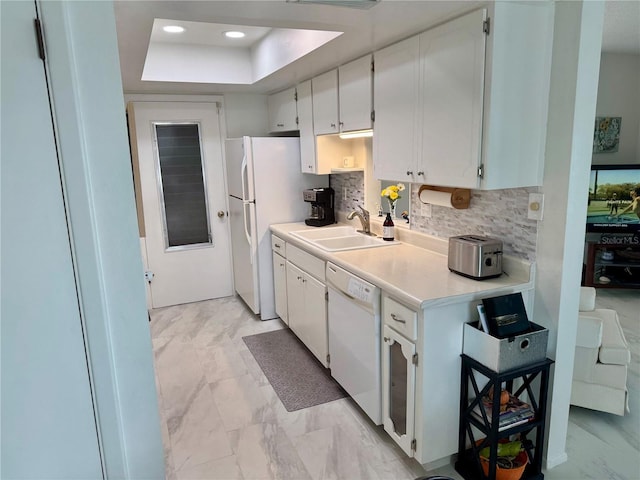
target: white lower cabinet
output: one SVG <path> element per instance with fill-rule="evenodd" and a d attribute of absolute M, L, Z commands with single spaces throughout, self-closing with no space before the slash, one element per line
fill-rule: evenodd
<path fill-rule="evenodd" d="M 382 318 L 383 322 L 382 349 L 383 423 L 385 430 L 407 455 L 415 458 L 419 463 L 428 465 L 440 462 L 457 452 L 461 361 L 463 326 L 474 319 L 472 314 L 476 309 L 477 300 L 426 307 L 422 309 L 406 305 L 383 293 L 382 298 Z"/>
<path fill-rule="evenodd" d="M 292 263 L 287 261 L 286 266 L 287 296 L 289 327 L 324 366 L 328 368 L 328 341 L 326 285 Z"/>
<path fill-rule="evenodd" d="M 383 330 L 383 363 L 382 367 L 383 425 L 385 430 L 409 457 L 413 457 L 416 449 L 415 430 L 415 401 L 416 379 L 416 345 L 385 324 Z"/>
<path fill-rule="evenodd" d="M 282 320 L 285 324 L 289 324 L 288 318 L 287 295 L 286 263 L 286 259 L 277 253 L 273 251 L 273 265 L 274 279 L 275 301 L 275 309 L 276 313 Z"/>
<path fill-rule="evenodd" d="M 287 242 L 272 234 L 273 264 L 276 312 L 280 317 L 323 365 L 328 369 L 329 362 L 327 308 L 327 290 L 325 281 L 325 261 Z"/>

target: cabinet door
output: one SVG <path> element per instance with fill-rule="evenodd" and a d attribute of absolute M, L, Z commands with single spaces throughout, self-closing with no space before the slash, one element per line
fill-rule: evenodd
<path fill-rule="evenodd" d="M 300 322 L 300 329 L 304 338 L 303 341 L 308 348 L 325 367 L 329 366 L 327 359 L 328 353 L 328 334 L 326 288 L 325 284 L 305 273 L 303 280 L 304 288 L 304 295 L 305 313 Z"/>
<path fill-rule="evenodd" d="M 548 105 L 550 78 L 551 54 L 553 35 L 554 2 L 489 2 L 489 13 L 491 24 L 491 32 L 487 39 L 486 63 L 487 67 L 484 101 L 483 142 L 483 162 L 485 171 L 481 184 L 481 189 L 500 189 L 542 185 L 546 140 Z"/>
<path fill-rule="evenodd" d="M 286 260 L 278 254 L 274 252 L 273 257 L 274 286 L 275 294 L 275 310 L 277 315 L 281 318 L 284 323 L 288 325 L 287 295 Z"/>
<path fill-rule="evenodd" d="M 485 46 L 486 36 L 482 28 L 487 11 L 482 9 L 432 29 L 420 35 L 421 95 L 421 146 L 421 167 L 426 183 L 436 185 L 458 187 L 475 188 L 479 185 L 478 168 L 481 162 Z"/>
<path fill-rule="evenodd" d="M 313 116 L 312 89 L 311 79 L 302 83 L 297 86 L 297 103 L 300 138 L 301 162 L 301 169 L 302 173 L 317 173 L 316 162 L 316 144 L 314 131 Z"/>
<path fill-rule="evenodd" d="M 414 436 L 414 413 L 416 370 L 413 358 L 416 352 L 415 344 L 409 341 L 386 325 L 383 330 L 383 377 L 382 381 L 383 395 L 383 423 L 385 431 L 389 434 L 407 455 L 413 457 L 415 451 L 412 447 Z"/>
<path fill-rule="evenodd" d="M 372 128 L 371 114 L 372 108 L 372 70 L 371 68 L 372 58 L 371 54 L 339 67 L 338 72 L 339 94 L 339 112 L 340 132 L 368 129 Z"/>
<path fill-rule="evenodd" d="M 418 131 L 419 38 L 415 36 L 386 48 L 375 53 L 374 92 L 375 118 L 375 129 L 373 144 L 374 175 L 376 179 L 394 180 L 410 182 L 418 182 L 416 167 L 419 149 Z"/>
<path fill-rule="evenodd" d="M 295 88 L 291 88 L 284 91 L 268 96 L 268 108 L 269 128 L 270 132 L 277 132 L 297 130 L 298 126 L 296 120 L 297 115 L 296 104 L 296 93 Z"/>
<path fill-rule="evenodd" d="M 305 314 L 304 294 L 303 283 L 303 272 L 287 260 L 286 265 L 287 302 L 287 305 L 289 326 L 294 333 L 304 342 L 301 336 L 300 323 Z"/>
<path fill-rule="evenodd" d="M 338 71 L 334 69 L 312 79 L 312 96 L 314 132 L 316 135 L 338 133 L 339 129 L 338 118 Z"/>

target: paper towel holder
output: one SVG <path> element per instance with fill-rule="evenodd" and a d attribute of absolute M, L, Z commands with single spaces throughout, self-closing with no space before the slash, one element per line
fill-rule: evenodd
<path fill-rule="evenodd" d="M 466 209 L 469 207 L 471 194 L 471 190 L 463 188 L 444 187 L 428 185 L 421 185 L 419 189 L 419 199 L 424 203 L 430 203 L 426 197 L 430 195 L 426 192 L 441 192 L 450 194 L 450 204 L 444 206 L 450 206 L 457 209 Z M 439 205 L 443 205 L 443 203 L 438 202 Z"/>

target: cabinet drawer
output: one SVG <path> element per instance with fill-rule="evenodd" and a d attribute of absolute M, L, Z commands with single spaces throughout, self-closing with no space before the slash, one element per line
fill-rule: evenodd
<path fill-rule="evenodd" d="M 322 260 L 290 244 L 287 247 L 287 260 L 319 280 L 325 283 L 325 262 Z"/>
<path fill-rule="evenodd" d="M 417 313 L 413 310 L 397 302 L 391 298 L 385 295 L 382 300 L 382 307 L 383 321 L 384 323 L 405 336 L 411 340 L 416 340 L 417 336 Z"/>
<path fill-rule="evenodd" d="M 286 258 L 286 242 L 280 238 L 272 234 L 271 241 L 272 247 L 272 251 L 277 252 L 282 256 Z"/>

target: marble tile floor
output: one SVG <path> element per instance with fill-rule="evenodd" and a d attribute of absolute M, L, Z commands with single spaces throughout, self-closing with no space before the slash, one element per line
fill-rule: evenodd
<path fill-rule="evenodd" d="M 450 464 L 428 473 L 415 461 L 406 457 L 380 427 L 373 425 L 352 400 L 347 398 L 294 412 L 287 412 L 244 343 L 241 337 L 285 327 L 280 320 L 261 322 L 235 296 L 221 299 L 153 310 L 151 314 L 151 326 L 164 448 L 167 480 L 206 479 L 279 479 L 412 480 L 422 475 L 437 474 L 449 476 L 457 480 L 461 478 Z M 635 290 L 599 290 L 598 306 L 617 308 L 633 354 L 629 381 L 631 413 L 623 418 L 575 407 L 571 408 L 567 447 L 569 461 L 544 473 L 547 480 L 597 479 L 640 480 L 640 373 L 639 369 L 640 339 L 640 297 Z"/>

